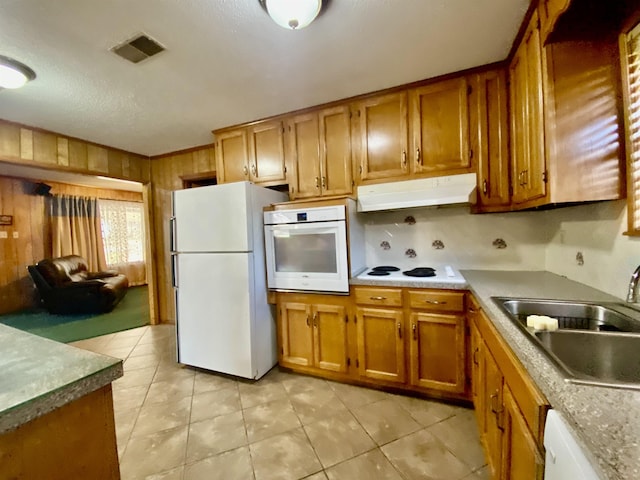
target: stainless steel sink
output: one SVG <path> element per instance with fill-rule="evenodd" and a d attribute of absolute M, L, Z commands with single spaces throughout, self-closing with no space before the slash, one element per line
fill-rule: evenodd
<path fill-rule="evenodd" d="M 507 315 L 556 365 L 563 373 L 567 381 L 574 383 L 599 385 L 623 388 L 640 389 L 640 312 L 623 304 L 613 303 L 572 302 L 557 300 L 529 299 L 495 297 L 492 299 Z M 559 331 L 538 331 L 526 326 L 527 315 L 547 315 L 558 319 Z"/>

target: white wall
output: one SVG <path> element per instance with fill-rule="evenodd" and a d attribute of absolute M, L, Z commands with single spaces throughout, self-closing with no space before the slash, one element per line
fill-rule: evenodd
<path fill-rule="evenodd" d="M 626 209 L 625 200 L 540 211 L 471 215 L 467 207 L 431 208 L 360 214 L 365 224 L 366 261 L 368 266 L 383 265 L 395 265 L 403 267 L 451 265 L 460 269 L 525 270 L 547 270 L 580 282 L 624 299 L 631 274 L 640 263 L 640 239 L 622 235 L 626 227 Z M 497 249 L 491 243 L 497 238 L 503 238 L 508 246 L 504 249 Z M 431 245 L 434 240 L 441 240 L 446 248 L 436 251 Z M 407 248 L 415 249 L 418 257 L 411 259 L 404 255 Z M 584 256 L 584 266 L 577 265 L 576 254 L 579 250 Z M 410 214 L 417 222 L 410 226 L 404 220 Z M 389 242 L 391 248 L 385 251 L 380 245 L 384 241 Z"/>
<path fill-rule="evenodd" d="M 627 212 L 625 200 L 562 208 L 546 212 L 548 227 L 552 228 L 552 237 L 546 250 L 546 270 L 562 275 L 611 294 L 622 299 L 626 298 L 630 276 L 640 263 L 640 238 L 623 236 L 627 223 Z M 584 259 L 584 265 L 579 267 L 575 258 L 578 251 L 582 252 Z"/>

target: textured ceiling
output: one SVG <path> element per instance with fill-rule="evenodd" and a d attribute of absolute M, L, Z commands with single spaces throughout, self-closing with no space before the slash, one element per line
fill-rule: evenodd
<path fill-rule="evenodd" d="M 10 56 L 34 68 L 38 77 L 21 90 L 0 90 L 0 118 L 35 126 L 141 154 L 155 155 L 212 142 L 211 130 L 505 59 L 530 0 L 332 0 L 324 13 L 305 29 L 291 32 L 276 25 L 255 0 L 1 0 L 0 5 L 0 55 Z M 109 48 L 141 32 L 151 35 L 168 49 L 136 66 L 114 55 Z"/>

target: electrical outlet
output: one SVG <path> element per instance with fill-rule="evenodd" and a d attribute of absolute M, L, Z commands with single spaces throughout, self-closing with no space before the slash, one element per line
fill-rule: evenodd
<path fill-rule="evenodd" d="M 0 239 L 4 239 L 8 238 L 8 233 L 5 231 L 0 231 Z"/>
<path fill-rule="evenodd" d="M 13 239 L 18 239 L 19 237 L 19 233 L 18 231 L 14 231 L 12 235 L 13 237 Z"/>

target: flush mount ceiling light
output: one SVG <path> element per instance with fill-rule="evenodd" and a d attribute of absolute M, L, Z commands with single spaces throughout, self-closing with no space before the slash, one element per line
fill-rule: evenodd
<path fill-rule="evenodd" d="M 0 54 L 0 88 L 15 89 L 21 87 L 29 81 L 35 79 L 36 75 L 33 70 L 22 63 L 8 57 L 2 56 Z"/>
<path fill-rule="evenodd" d="M 322 6 L 322 0 L 259 0 L 270 16 L 277 24 L 285 28 L 296 30 L 306 27 L 316 18 L 320 11 Z"/>

